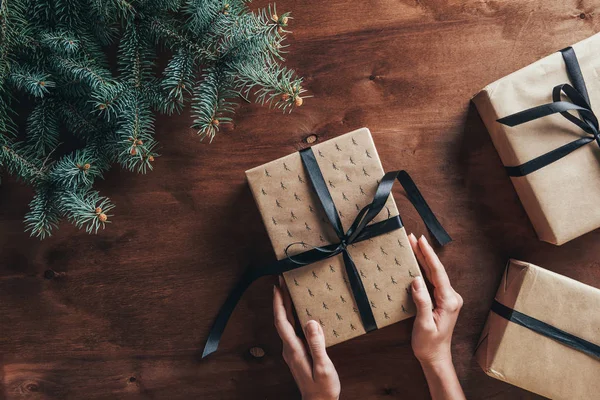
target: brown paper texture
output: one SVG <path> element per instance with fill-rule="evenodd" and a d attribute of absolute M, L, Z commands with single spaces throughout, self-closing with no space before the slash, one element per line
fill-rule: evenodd
<path fill-rule="evenodd" d="M 587 134 L 559 114 L 549 116 L 511 128 L 498 123 L 496 119 L 539 105 L 552 102 L 552 88 L 558 84 L 570 83 L 561 53 L 554 53 L 489 85 L 476 95 L 473 99 L 504 165 L 509 166 L 519 165 Z M 600 147 L 594 142 L 583 147 L 554 163 L 523 177 L 511 177 L 512 182 L 531 221 L 540 239 L 558 245 L 600 227 L 600 208 L 596 206 L 600 200 Z M 578 58 L 593 108 L 600 110 L 600 80 L 598 74 L 600 70 L 600 33 L 572 46 Z"/>
<path fill-rule="evenodd" d="M 298 152 L 246 171 L 247 178 L 278 260 L 285 257 L 285 248 L 292 242 L 303 242 L 308 246 L 321 246 L 337 242 L 337 238 L 326 217 L 318 199 L 311 189 Z M 405 231 L 401 229 L 350 246 L 349 251 L 359 271 L 379 328 L 410 317 L 416 313 L 410 294 L 410 283 L 420 272 Z M 320 322 L 324 330 L 328 347 L 365 333 L 345 272 L 342 255 L 338 256 L 285 273 L 284 277 L 302 326 L 312 319 Z M 363 128 L 313 146 L 313 151 L 340 215 L 344 230 L 348 229 L 360 209 L 372 201 L 379 181 L 384 173 L 369 130 Z M 398 214 L 395 202 L 390 195 L 384 208 L 373 222 L 378 222 Z M 294 246 L 291 255 L 311 249 Z"/>
<path fill-rule="evenodd" d="M 476 359 L 485 372 L 490 376 L 552 399 L 600 399 L 600 360 L 568 347 L 490 312 L 476 352 Z M 528 263 L 515 260 L 510 260 L 495 298 L 501 303 L 520 312 L 596 344 L 600 344 L 600 290 Z"/>

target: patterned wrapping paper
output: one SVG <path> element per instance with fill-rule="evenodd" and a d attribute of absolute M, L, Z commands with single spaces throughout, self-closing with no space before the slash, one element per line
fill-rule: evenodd
<path fill-rule="evenodd" d="M 296 241 L 302 243 L 289 248 L 289 254 L 296 254 L 308 250 L 313 246 L 321 246 L 339 242 L 325 215 L 321 205 L 308 180 L 299 153 L 295 153 L 247 171 L 247 178 L 278 260 L 286 257 L 285 248 Z M 359 270 L 378 328 L 383 327 L 415 315 L 415 307 L 410 295 L 410 282 L 421 273 L 403 228 L 369 240 L 350 245 L 349 251 Z M 301 324 L 313 319 L 322 324 L 328 346 L 347 340 L 365 333 L 346 275 L 342 254 L 283 274 Z M 339 213 L 344 230 L 349 228 L 359 210 L 371 202 L 379 181 L 384 173 L 369 130 L 363 128 L 313 146 L 317 161 Z M 399 214 L 391 195 L 384 208 L 372 223 L 378 222 Z"/>

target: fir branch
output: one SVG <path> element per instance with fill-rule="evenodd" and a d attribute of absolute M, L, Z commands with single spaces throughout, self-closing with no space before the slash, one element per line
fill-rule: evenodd
<path fill-rule="evenodd" d="M 25 148 L 22 143 L 16 143 L 10 144 L 6 143 L 0 146 L 0 165 L 7 169 L 9 173 L 16 176 L 26 183 L 35 185 L 39 181 L 45 180 L 46 174 L 43 163 L 23 150 Z"/>
<path fill-rule="evenodd" d="M 64 215 L 76 226 L 80 229 L 84 229 L 88 233 L 97 233 L 100 228 L 104 228 L 106 223 L 111 222 L 107 219 L 113 215 L 107 213 L 115 207 L 108 198 L 100 196 L 98 191 L 64 191 L 60 193 L 59 200 L 60 205 L 59 210 Z"/>
<path fill-rule="evenodd" d="M 41 34 L 40 39 L 40 43 L 46 46 L 56 53 L 66 57 L 72 56 L 80 50 L 80 41 L 70 33 L 65 31 L 57 31 L 55 32 L 46 32 Z"/>
<path fill-rule="evenodd" d="M 49 180 L 65 190 L 73 191 L 82 188 L 89 188 L 93 183 L 95 178 L 102 176 L 101 171 L 95 163 L 96 160 L 88 150 L 85 148 L 76 151 L 63 157 L 54 164 L 49 174 Z"/>
<path fill-rule="evenodd" d="M 218 131 L 221 124 L 233 121 L 229 115 L 234 114 L 234 108 L 236 104 L 231 100 L 237 96 L 237 92 L 231 89 L 233 81 L 223 70 L 215 67 L 210 69 L 203 75 L 202 79 L 195 88 L 192 103 L 192 115 L 194 118 L 192 127 L 197 130 L 201 140 L 208 137 L 211 142 Z"/>
<path fill-rule="evenodd" d="M 144 100 L 140 93 L 134 93 L 128 100 L 125 106 L 125 110 L 119 121 L 119 125 L 117 130 L 120 146 L 119 144 L 118 162 L 125 168 L 131 171 L 135 171 L 139 173 L 145 173 L 148 169 L 152 169 L 151 163 L 156 155 L 155 150 L 156 145 L 153 137 L 154 125 L 154 118 L 149 106 Z"/>
<path fill-rule="evenodd" d="M 55 87 L 55 83 L 49 79 L 50 75 L 39 71 L 35 71 L 21 67 L 14 67 L 12 72 L 8 76 L 8 81 L 15 89 L 24 91 L 29 94 L 35 97 L 42 97 L 50 92 L 47 88 L 51 88 Z"/>
<path fill-rule="evenodd" d="M 41 159 L 45 157 L 58 146 L 59 128 L 55 105 L 51 100 L 45 99 L 38 103 L 28 117 L 27 126 L 27 135 L 26 146 L 29 150 L 28 152 L 36 157 Z"/>
<path fill-rule="evenodd" d="M 258 103 L 263 104 L 267 103 L 272 106 L 286 110 L 303 104 L 302 95 L 306 91 L 301 87 L 302 79 L 295 77 L 295 71 L 282 66 L 275 62 L 267 63 L 261 63 L 256 62 L 236 63 L 229 66 L 235 70 L 237 78 L 236 83 L 237 87 L 244 96 L 248 97 L 253 89 Z"/>
<path fill-rule="evenodd" d="M 30 232 L 32 236 L 38 237 L 40 239 L 44 239 L 52 235 L 53 229 L 58 227 L 58 224 L 60 220 L 60 214 L 54 203 L 53 196 L 53 191 L 46 187 L 38 189 L 29 205 L 30 210 L 25 216 L 25 231 Z"/>
<path fill-rule="evenodd" d="M 160 85 L 162 90 L 167 93 L 166 100 L 163 104 L 162 111 L 170 115 L 175 111 L 179 113 L 182 109 L 184 105 L 185 97 L 192 94 L 193 82 L 196 72 L 195 70 L 196 66 L 195 59 L 190 53 L 180 50 L 172 57 L 163 73 L 164 77 Z"/>

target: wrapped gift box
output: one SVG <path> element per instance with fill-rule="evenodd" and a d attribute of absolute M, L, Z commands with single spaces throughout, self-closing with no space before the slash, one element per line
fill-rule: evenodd
<path fill-rule="evenodd" d="M 502 161 L 505 166 L 515 166 L 520 165 L 587 134 L 560 114 L 551 115 L 513 127 L 500 124 L 497 119 L 552 101 L 553 86 L 570 82 L 565 62 L 560 53 L 554 53 L 489 85 L 476 95 L 473 100 L 489 132 Z M 558 245 L 600 227 L 600 207 L 596 207 L 600 199 L 600 147 L 591 142 L 559 160 L 525 176 L 511 177 L 514 186 L 529 217 L 540 239 Z M 572 46 L 578 60 L 592 106 L 600 107 L 600 80 L 598 74 L 600 70 L 600 33 Z"/>
<path fill-rule="evenodd" d="M 290 248 L 291 254 L 306 251 L 311 246 L 323 246 L 339 241 L 326 217 L 321 205 L 307 178 L 299 153 L 295 153 L 247 171 L 247 179 L 259 209 L 278 260 L 286 257 L 285 249 L 290 243 L 299 242 L 305 244 Z M 405 232 L 402 228 L 365 241 L 352 244 L 348 249 L 357 266 L 377 324 L 379 328 L 410 317 L 416 313 L 410 294 L 410 282 L 421 273 Z M 341 254 L 283 274 L 302 325 L 312 319 L 320 322 L 324 329 L 327 345 L 332 345 L 365 333 L 346 275 Z M 363 128 L 313 146 L 315 157 L 338 211 L 344 230 L 348 229 L 360 210 L 372 201 L 379 181 L 384 173 L 369 130 Z M 395 201 L 389 196 L 386 204 L 373 223 L 398 215 Z"/>
<path fill-rule="evenodd" d="M 600 290 L 525 262 L 510 259 L 494 301 L 502 308 L 513 310 L 512 315 L 520 320 L 516 322 L 510 321 L 493 311 L 489 313 L 476 353 L 476 359 L 485 372 L 490 376 L 553 399 L 598 399 L 600 394 L 600 353 L 595 355 L 574 348 L 520 324 L 526 317 L 533 318 L 554 328 L 588 342 L 598 352 L 600 341 Z M 546 331 L 553 330 L 545 326 Z M 520 317 L 516 313 L 526 315 Z"/>

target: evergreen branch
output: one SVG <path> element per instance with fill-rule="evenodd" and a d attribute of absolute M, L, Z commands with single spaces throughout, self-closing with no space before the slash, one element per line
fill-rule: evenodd
<path fill-rule="evenodd" d="M 152 74 L 152 70 L 154 54 L 153 54 L 149 43 L 145 40 L 145 34 L 136 22 L 128 22 L 126 26 L 119 48 L 119 65 L 122 79 L 129 83 L 132 86 L 138 88 L 142 86 L 143 81 L 150 78 Z"/>
<path fill-rule="evenodd" d="M 246 63 L 237 63 L 229 66 L 234 69 L 237 77 L 236 82 L 236 87 L 240 90 L 242 94 L 248 97 L 251 91 L 255 89 L 254 94 L 258 103 L 263 104 L 267 103 L 272 106 L 286 110 L 303 104 L 303 98 L 301 95 L 306 92 L 301 86 L 302 78 L 295 78 L 295 71 L 279 65 L 278 63 L 274 62 L 264 64 L 256 62 L 248 62 Z"/>
<path fill-rule="evenodd" d="M 104 228 L 106 223 L 111 223 L 108 219 L 111 215 L 107 213 L 115 207 L 108 198 L 100 196 L 97 191 L 91 191 L 79 190 L 77 191 L 62 191 L 59 196 L 60 212 L 68 218 L 78 229 L 84 229 L 88 233 L 97 233 L 100 228 Z"/>
<path fill-rule="evenodd" d="M 180 50 L 172 57 L 163 73 L 164 78 L 161 83 L 161 89 L 167 93 L 166 100 L 163 104 L 162 111 L 170 115 L 175 111 L 179 113 L 182 109 L 184 105 L 185 96 L 192 94 L 193 82 L 196 70 L 195 59 L 187 52 Z"/>
<path fill-rule="evenodd" d="M 68 57 L 76 53 L 80 50 L 80 41 L 71 34 L 65 31 L 58 31 L 54 32 L 50 32 L 42 33 L 40 39 L 40 43 L 46 46 L 55 52 L 63 56 Z"/>
<path fill-rule="evenodd" d="M 233 114 L 236 103 L 230 100 L 237 97 L 237 92 L 231 89 L 234 81 L 224 71 L 217 68 L 211 68 L 203 75 L 203 79 L 199 82 L 195 88 L 192 103 L 192 117 L 194 118 L 192 127 L 198 130 L 201 140 L 208 137 L 211 142 L 219 129 L 219 126 L 224 123 L 229 123 L 233 120 L 228 115 Z"/>
<path fill-rule="evenodd" d="M 153 137 L 154 125 L 154 119 L 148 104 L 144 100 L 138 92 L 128 100 L 125 110 L 119 121 L 119 125 L 117 131 L 120 145 L 119 146 L 118 160 L 121 165 L 131 171 L 135 171 L 139 173 L 145 173 L 148 168 L 152 169 L 151 163 L 156 155 L 154 151 L 156 145 Z"/>
<path fill-rule="evenodd" d="M 63 157 L 53 165 L 52 169 L 49 173 L 49 180 L 53 182 L 62 188 L 73 191 L 79 188 L 89 188 L 93 183 L 95 178 L 102 177 L 101 171 L 95 163 L 95 159 L 91 153 L 85 148 L 76 151 Z"/>
<path fill-rule="evenodd" d="M 101 85 L 112 83 L 111 73 L 105 69 L 98 67 L 88 60 L 80 60 L 72 58 L 67 58 L 56 56 L 52 58 L 54 68 L 71 79 L 84 82 L 93 90 L 97 89 Z"/>
<path fill-rule="evenodd" d="M 24 91 L 29 94 L 35 97 L 42 97 L 50 92 L 47 89 L 55 87 L 55 83 L 48 79 L 51 75 L 38 71 L 34 71 L 20 67 L 15 67 L 12 72 L 8 75 L 8 81 L 15 89 Z"/>
<path fill-rule="evenodd" d="M 42 162 L 23 151 L 21 151 L 23 147 L 22 143 L 14 143 L 10 145 L 6 143 L 0 146 L 0 166 L 4 166 L 11 174 L 16 176 L 27 184 L 35 184 L 39 181 L 44 180 L 46 176 Z"/>
<path fill-rule="evenodd" d="M 58 120 L 54 104 L 51 100 L 45 99 L 38 103 L 28 117 L 27 126 L 27 135 L 26 146 L 29 150 L 28 152 L 32 154 L 37 158 L 41 159 L 45 157 L 54 149 L 58 146 L 58 141 L 59 131 Z"/>
<path fill-rule="evenodd" d="M 169 22 L 158 18 L 155 18 L 150 21 L 150 32 L 157 42 L 161 40 L 165 42 L 169 47 L 176 49 L 183 49 L 193 53 L 200 60 L 205 63 L 217 61 L 218 57 L 217 54 L 209 48 L 202 47 L 184 33 L 180 32 Z"/>
<path fill-rule="evenodd" d="M 53 201 L 53 193 L 48 187 L 38 189 L 29 205 L 30 210 L 25 216 L 25 232 L 31 232 L 31 236 L 35 236 L 41 239 L 51 236 L 53 229 L 58 227 L 58 224 L 60 220 L 60 214 Z"/>

